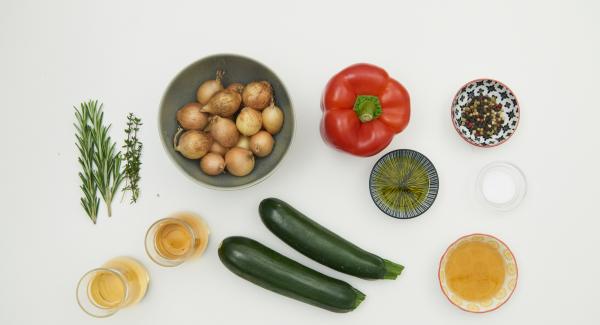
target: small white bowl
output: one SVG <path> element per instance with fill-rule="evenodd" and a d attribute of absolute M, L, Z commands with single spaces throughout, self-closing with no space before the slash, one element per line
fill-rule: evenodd
<path fill-rule="evenodd" d="M 527 187 L 527 183 L 523 172 L 516 166 L 508 162 L 498 161 L 489 164 L 482 168 L 478 175 L 476 182 L 476 193 L 481 202 L 488 206 L 500 211 L 508 211 L 514 209 L 520 204 L 526 193 Z"/>

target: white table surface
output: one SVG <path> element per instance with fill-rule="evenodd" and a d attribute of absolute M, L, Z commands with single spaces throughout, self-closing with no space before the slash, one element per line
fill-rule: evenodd
<path fill-rule="evenodd" d="M 161 4 L 144 1 L 5 1 L 0 1 L 0 88 L 1 126 L 0 193 L 1 203 L 0 324 L 442 324 L 593 324 L 600 320 L 599 245 L 598 180 L 599 70 L 600 1 L 446 1 L 320 1 L 318 5 L 272 1 L 165 1 Z M 157 109 L 165 87 L 178 71 L 199 58 L 224 51 L 253 57 L 272 68 L 284 81 L 294 102 L 298 127 L 292 148 L 278 171 L 266 181 L 249 189 L 226 193 L 197 186 L 174 167 L 160 144 L 157 128 Z M 319 136 L 320 94 L 329 77 L 348 65 L 363 61 L 381 65 L 411 93 L 412 117 L 408 128 L 386 149 L 413 148 L 427 155 L 437 167 L 441 185 L 437 201 L 425 215 L 409 221 L 396 220 L 381 213 L 370 200 L 367 184 L 371 166 L 385 151 L 371 158 L 356 158 L 328 148 Z M 108 220 L 102 207 L 98 224 L 93 225 L 79 206 L 78 168 L 74 143 L 73 106 L 92 97 L 104 101 L 106 118 L 114 124 L 113 137 L 121 141 L 126 112 L 133 111 L 143 118 L 142 198 L 136 206 L 114 203 L 114 216 Z M 220 241 L 228 235 L 248 235 L 313 268 L 351 283 L 369 296 L 352 314 L 334 314 L 273 294 L 236 277 L 221 264 L 215 251 Z M 439 257 L 458 236 L 475 232 L 492 233 L 505 241 L 515 253 L 521 273 L 513 298 L 496 312 L 480 315 L 463 312 L 449 303 L 438 288 L 437 271 Z M 274 237 L 261 223 L 256 210 L 261 198 L 278 196 L 363 247 L 407 266 L 397 281 L 366 281 L 339 274 L 302 256 Z M 455 134 L 449 119 L 449 107 L 453 94 L 465 81 L 480 77 L 492 77 L 507 83 L 518 96 L 522 110 L 521 124 L 513 139 L 498 148 L 483 150 L 467 145 Z M 75 286 L 82 273 L 117 255 L 130 255 L 144 262 L 152 276 L 147 297 L 138 305 L 103 320 L 92 319 L 81 311 L 75 301 Z M 149 224 L 177 210 L 193 210 L 204 216 L 213 231 L 205 256 L 174 269 L 161 268 L 146 258 L 142 240 Z M 478 204 L 471 195 L 474 178 L 479 168 L 494 160 L 509 160 L 522 168 L 528 180 L 528 194 L 520 207 L 510 213 L 496 213 Z"/>

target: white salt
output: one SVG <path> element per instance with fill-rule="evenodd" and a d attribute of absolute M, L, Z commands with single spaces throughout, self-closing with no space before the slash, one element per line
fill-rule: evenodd
<path fill-rule="evenodd" d="M 516 185 L 513 177 L 506 171 L 495 169 L 487 172 L 484 176 L 482 183 L 482 188 L 481 188 L 483 196 L 490 202 L 498 204 L 506 203 L 513 199 L 516 193 Z"/>

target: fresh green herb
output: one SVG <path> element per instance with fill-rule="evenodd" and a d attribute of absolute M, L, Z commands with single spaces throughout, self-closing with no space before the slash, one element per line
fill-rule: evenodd
<path fill-rule="evenodd" d="M 140 118 L 135 116 L 133 113 L 129 113 L 127 117 L 128 121 L 125 131 L 127 137 L 123 146 L 125 152 L 122 158 L 127 162 L 124 169 L 125 185 L 123 192 L 129 191 L 131 194 L 130 204 L 136 203 L 140 195 L 139 182 L 141 178 L 140 173 L 142 149 L 143 145 L 138 138 L 138 132 L 142 124 Z"/>
<path fill-rule="evenodd" d="M 124 147 L 125 151 L 124 155 L 119 151 L 116 144 L 109 135 L 111 124 L 105 125 L 104 120 L 103 105 L 95 101 L 89 101 L 81 104 L 79 109 L 75 107 L 77 147 L 79 151 L 79 160 L 82 170 L 79 174 L 82 183 L 80 187 L 84 193 L 81 199 L 81 204 L 92 221 L 96 224 L 99 207 L 99 193 L 106 205 L 108 216 L 112 215 L 112 202 L 119 188 L 125 179 L 126 185 L 122 191 L 132 191 L 131 203 L 135 203 L 139 197 L 139 187 L 142 145 L 138 138 L 138 133 L 142 120 L 131 113 L 127 116 L 128 120 L 126 131 L 127 136 Z M 125 167 L 121 167 L 123 159 L 127 161 Z"/>
<path fill-rule="evenodd" d="M 90 115 L 95 147 L 94 158 L 94 163 L 96 167 L 94 175 L 94 179 L 98 187 L 98 189 L 106 205 L 109 218 L 112 214 L 112 209 L 111 207 L 112 201 L 124 177 L 121 167 L 121 156 L 120 152 L 116 150 L 116 144 L 108 134 L 110 129 L 111 125 L 105 126 L 103 120 L 104 114 L 102 110 L 102 103 L 96 110 L 97 101 L 93 101 L 94 114 Z"/>
<path fill-rule="evenodd" d="M 80 104 L 80 108 L 75 107 L 75 115 L 77 123 L 73 125 L 76 127 L 76 145 L 79 151 L 78 161 L 81 166 L 82 170 L 79 174 L 81 181 L 80 187 L 84 195 L 81 197 L 80 201 L 82 206 L 94 224 L 96 223 L 99 205 L 99 199 L 97 194 L 98 188 L 94 178 L 94 155 L 95 147 L 93 130 L 89 123 L 91 119 L 90 115 L 95 115 L 97 109 L 96 102 L 88 101 L 90 102 Z"/>

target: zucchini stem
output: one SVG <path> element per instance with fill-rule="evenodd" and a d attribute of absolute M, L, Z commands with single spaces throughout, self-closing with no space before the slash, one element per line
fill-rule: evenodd
<path fill-rule="evenodd" d="M 352 309 L 354 309 L 359 306 L 366 297 L 366 295 L 360 291 L 354 288 L 353 289 L 356 294 L 356 299 L 355 301 Z"/>
<path fill-rule="evenodd" d="M 404 268 L 404 266 L 395 263 L 385 259 L 383 259 L 386 272 L 383 278 L 385 279 L 389 279 L 394 280 L 396 279 L 398 275 L 400 275 Z"/>

